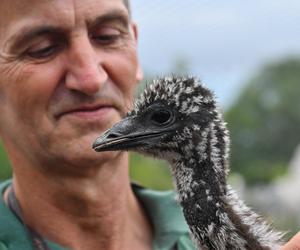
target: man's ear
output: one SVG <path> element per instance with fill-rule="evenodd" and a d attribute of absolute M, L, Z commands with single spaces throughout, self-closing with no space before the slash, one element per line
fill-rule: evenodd
<path fill-rule="evenodd" d="M 131 22 L 130 26 L 131 24 L 131 28 L 132 32 L 135 42 L 137 43 L 138 39 L 138 31 L 137 24 L 135 22 Z"/>
<path fill-rule="evenodd" d="M 136 23 L 133 23 L 132 21 L 131 26 L 133 34 L 133 37 L 135 41 L 136 46 L 137 48 L 138 42 L 138 29 Z M 138 60 L 138 65 L 137 67 L 136 78 L 139 83 L 143 78 L 144 76 L 142 68 L 140 64 L 139 59 L 136 60 Z"/>
<path fill-rule="evenodd" d="M 144 77 L 143 71 L 139 62 L 138 61 L 138 66 L 136 74 L 136 78 L 138 82 L 142 81 Z"/>

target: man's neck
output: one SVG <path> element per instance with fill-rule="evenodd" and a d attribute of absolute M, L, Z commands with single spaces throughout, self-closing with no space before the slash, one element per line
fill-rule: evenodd
<path fill-rule="evenodd" d="M 21 174 L 16 173 L 13 180 L 15 192 L 20 204 L 24 221 L 35 230 L 48 239 L 75 250 L 80 249 L 88 250 L 93 249 L 150 249 L 152 240 L 151 226 L 141 206 L 138 202 L 132 191 L 128 175 L 127 154 L 120 154 L 115 159 L 114 164 L 110 163 L 102 166 L 91 177 L 58 176 L 54 176 L 38 171 L 21 171 Z M 30 183 L 25 181 L 30 179 Z"/>

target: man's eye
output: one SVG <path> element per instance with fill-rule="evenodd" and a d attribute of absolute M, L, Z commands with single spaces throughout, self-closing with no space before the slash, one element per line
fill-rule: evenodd
<path fill-rule="evenodd" d="M 91 37 L 97 43 L 101 45 L 112 45 L 116 43 L 121 38 L 122 34 L 118 29 L 112 28 L 105 28 L 103 29 L 102 29 L 98 32 L 94 32 Z"/>
<path fill-rule="evenodd" d="M 23 55 L 30 58 L 35 59 L 46 59 L 52 56 L 53 55 L 61 48 L 62 44 L 61 42 L 54 41 L 53 39 L 47 38 L 40 38 L 35 41 L 29 46 L 28 46 L 27 50 L 24 51 Z"/>
<path fill-rule="evenodd" d="M 27 56 L 37 59 L 43 59 L 51 56 L 52 55 L 58 50 L 59 46 L 57 45 L 50 45 L 52 46 L 47 46 L 42 48 L 36 49 L 31 49 L 26 52 Z"/>
<path fill-rule="evenodd" d="M 104 45 L 108 45 L 115 42 L 119 39 L 120 35 L 103 35 L 94 37 L 93 38 L 96 42 L 101 44 Z"/>

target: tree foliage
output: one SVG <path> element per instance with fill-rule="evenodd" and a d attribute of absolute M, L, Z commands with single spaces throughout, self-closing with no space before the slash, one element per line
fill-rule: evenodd
<path fill-rule="evenodd" d="M 300 59 L 292 58 L 268 65 L 262 69 L 259 73 L 250 80 L 236 101 L 226 114 L 226 118 L 231 133 L 232 143 L 232 147 L 231 165 L 234 171 L 241 173 L 245 177 L 248 184 L 253 184 L 259 182 L 267 182 L 284 173 L 294 150 L 300 141 L 300 101 L 299 97 L 300 93 Z"/>
<path fill-rule="evenodd" d="M 132 180 L 139 183 L 146 187 L 158 190 L 167 190 L 173 188 L 171 174 L 166 162 L 164 161 L 146 157 L 140 154 L 134 153 L 130 153 L 130 176 Z"/>

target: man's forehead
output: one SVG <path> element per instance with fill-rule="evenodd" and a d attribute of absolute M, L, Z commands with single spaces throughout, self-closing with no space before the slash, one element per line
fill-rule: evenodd
<path fill-rule="evenodd" d="M 72 26 L 76 24 L 76 22 L 87 22 L 107 13 L 119 11 L 121 13 L 125 16 L 128 16 L 128 10 L 125 5 L 123 0 L 45 0 L 0 0 L 0 33 L 2 37 L 8 36 L 23 29 L 23 26 L 28 26 L 39 23 L 52 25 L 60 24 Z"/>
<path fill-rule="evenodd" d="M 73 11 L 74 13 L 79 12 L 83 10 L 94 10 L 98 12 L 102 10 L 103 12 L 108 8 L 123 8 L 128 13 L 128 1 L 120 0 L 44 0 L 7 0 L 0 0 L 0 17 L 3 21 L 25 16 L 30 15 L 38 16 L 38 14 L 46 14 L 52 11 L 68 12 Z"/>

